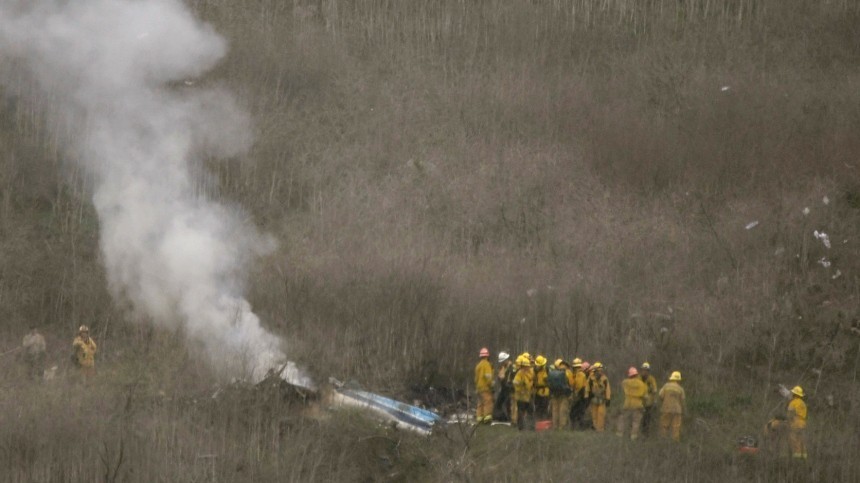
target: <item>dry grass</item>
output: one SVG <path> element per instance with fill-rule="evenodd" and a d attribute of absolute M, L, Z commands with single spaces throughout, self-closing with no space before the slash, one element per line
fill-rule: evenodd
<path fill-rule="evenodd" d="M 860 16 L 855 2 L 663 0 L 549 1 L 198 1 L 187 2 L 231 40 L 231 54 L 205 82 L 227 84 L 253 112 L 258 139 L 247 160 L 206 161 L 219 185 L 199 188 L 244 206 L 255 222 L 282 242 L 279 250 L 255 267 L 250 297 L 269 327 L 291 340 L 291 353 L 319 376 L 355 377 L 375 389 L 401 396 L 414 383 L 466 390 L 477 347 L 604 359 L 615 378 L 625 366 L 648 358 L 662 372 L 682 368 L 697 412 L 712 429 L 693 424 L 679 454 L 657 443 L 633 446 L 585 435 L 572 437 L 570 458 L 536 435 L 487 437 L 465 452 L 462 441 L 403 439 L 357 421 L 318 422 L 241 404 L 201 404 L 214 385 L 206 368 L 183 351 L 180 336 L 140 328 L 105 292 L 88 182 L 60 149 L 63 134 L 46 130 L 43 109 L 50 99 L 25 104 L 7 92 L 0 94 L 0 315 L 9 349 L 31 321 L 46 328 L 53 363 L 65 363 L 66 336 L 85 321 L 102 346 L 97 396 L 61 386 L 29 388 L 10 372 L 3 379 L 0 443 L 10 480 L 122 481 L 237 481 L 426 479 L 518 480 L 526 474 L 494 461 L 496 451 L 528 464 L 530 478 L 564 480 L 574 473 L 630 480 L 630 461 L 643 461 L 654 480 L 806 480 L 810 476 L 778 459 L 746 464 L 732 459 L 732 439 L 760 427 L 778 401 L 769 388 L 776 383 L 802 383 L 811 393 L 814 480 L 849 481 L 859 478 L 854 458 L 860 340 L 852 331 L 860 301 L 858 145 L 860 76 L 855 38 Z M 814 229 L 829 233 L 834 244 L 829 251 L 811 236 Z M 824 255 L 834 263 L 829 270 L 816 263 Z"/>

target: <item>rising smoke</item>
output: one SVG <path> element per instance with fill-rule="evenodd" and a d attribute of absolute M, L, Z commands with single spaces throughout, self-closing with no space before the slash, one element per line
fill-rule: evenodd
<path fill-rule="evenodd" d="M 271 249 L 272 243 L 242 221 L 237 212 L 194 194 L 193 164 L 205 156 L 234 156 L 245 151 L 250 145 L 250 119 L 224 90 L 186 88 L 181 81 L 199 76 L 213 67 L 226 52 L 226 42 L 210 28 L 196 19 L 180 0 L 4 0 L 0 5 L 0 56 L 20 64 L 38 94 L 52 99 L 45 114 L 56 130 L 71 131 L 66 152 L 81 162 L 95 182 L 93 202 L 100 218 L 101 247 L 111 290 L 118 297 L 128 301 L 148 319 L 167 327 L 182 327 L 188 338 L 204 349 L 218 371 L 251 373 L 257 377 L 283 360 L 282 341 L 265 330 L 243 295 L 246 261 Z"/>

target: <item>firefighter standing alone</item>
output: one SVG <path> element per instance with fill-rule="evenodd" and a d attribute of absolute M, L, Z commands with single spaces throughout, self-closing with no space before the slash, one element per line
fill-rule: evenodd
<path fill-rule="evenodd" d="M 493 395 L 492 391 L 493 385 L 493 368 L 489 361 L 489 350 L 486 348 L 482 348 L 479 353 L 480 360 L 475 369 L 475 384 L 477 395 L 476 422 L 487 424 L 492 423 Z"/>
<path fill-rule="evenodd" d="M 79 368 L 79 372 L 83 379 L 87 380 L 95 374 L 95 355 L 97 351 L 97 347 L 96 343 L 89 335 L 89 330 L 86 325 L 82 325 L 79 329 L 77 337 L 73 340 L 73 352 L 72 359 L 74 364 Z"/>

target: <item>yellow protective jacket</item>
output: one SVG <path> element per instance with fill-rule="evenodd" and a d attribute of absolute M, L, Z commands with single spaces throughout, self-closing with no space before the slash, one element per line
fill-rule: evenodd
<path fill-rule="evenodd" d="M 596 372 L 594 372 L 590 375 L 586 389 L 586 395 L 592 399 L 592 404 L 600 405 L 611 399 L 611 389 L 609 381 L 606 375 L 602 374 L 598 376 Z"/>
<path fill-rule="evenodd" d="M 625 398 L 623 409 L 644 409 L 644 399 L 647 395 L 648 391 L 647 385 L 638 377 L 634 377 L 628 378 L 622 381 L 622 388 Z"/>
<path fill-rule="evenodd" d="M 475 368 L 475 386 L 477 392 L 492 392 L 493 376 L 493 370 L 491 364 L 486 358 L 482 358 Z"/>
<path fill-rule="evenodd" d="M 535 371 L 534 386 L 535 395 L 541 397 L 549 397 L 550 393 L 547 378 L 548 380 L 548 371 L 545 365 L 542 369 Z"/>
<path fill-rule="evenodd" d="M 805 429 L 807 422 L 807 406 L 801 397 L 794 397 L 788 405 L 787 410 L 791 430 L 792 429 Z"/>
<path fill-rule="evenodd" d="M 582 395 L 581 392 L 586 388 L 587 380 L 585 373 L 580 370 L 576 370 L 578 371 L 573 372 L 570 381 L 570 383 L 574 393 L 577 395 Z"/>
<path fill-rule="evenodd" d="M 576 391 L 576 387 L 575 389 L 576 381 L 576 377 L 575 372 L 568 368 L 565 368 L 565 376 L 568 384 L 575 393 Z"/>
<path fill-rule="evenodd" d="M 513 380 L 514 392 L 514 400 L 521 402 L 527 402 L 531 401 L 533 388 L 534 377 L 534 373 L 531 368 L 523 367 L 518 370 Z"/>
<path fill-rule="evenodd" d="M 89 338 L 86 342 L 82 337 L 78 336 L 73 340 L 73 347 L 76 363 L 81 367 L 94 367 L 94 356 L 97 350 L 97 346 L 93 338 Z"/>
<path fill-rule="evenodd" d="M 657 396 L 658 389 L 656 380 L 653 375 L 649 374 L 647 377 L 643 376 L 641 378 L 647 387 L 647 394 L 643 401 L 645 407 L 649 407 L 653 405 L 655 400 Z"/>
<path fill-rule="evenodd" d="M 683 414 L 685 411 L 685 393 L 683 388 L 675 381 L 669 381 L 659 391 L 658 396 L 661 402 L 660 413 L 679 414 Z"/>

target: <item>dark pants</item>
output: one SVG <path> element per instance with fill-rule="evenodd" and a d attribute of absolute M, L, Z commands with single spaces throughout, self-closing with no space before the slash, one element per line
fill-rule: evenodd
<path fill-rule="evenodd" d="M 532 404 L 528 401 L 525 402 L 521 401 L 517 401 L 517 426 L 519 430 L 523 430 L 528 425 L 529 429 L 534 429 L 534 413 Z"/>
<path fill-rule="evenodd" d="M 571 424 L 573 429 L 586 429 L 590 426 L 585 423 L 585 418 L 586 410 L 589 405 L 589 400 L 584 398 L 578 398 L 571 408 L 570 417 Z"/>
<path fill-rule="evenodd" d="M 535 408 L 535 417 L 540 420 L 544 420 L 550 418 L 549 411 L 549 397 L 535 396 L 534 402 Z"/>
<path fill-rule="evenodd" d="M 502 388 L 499 392 L 494 403 L 493 414 L 493 419 L 496 421 L 506 422 L 511 420 L 510 409 L 510 388 Z"/>
<path fill-rule="evenodd" d="M 654 409 L 653 405 L 648 407 L 645 407 L 642 419 L 641 426 L 641 433 L 643 436 L 649 434 L 649 429 L 653 422 L 653 417 Z"/>

